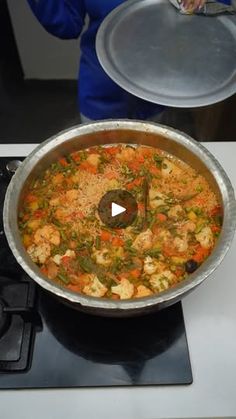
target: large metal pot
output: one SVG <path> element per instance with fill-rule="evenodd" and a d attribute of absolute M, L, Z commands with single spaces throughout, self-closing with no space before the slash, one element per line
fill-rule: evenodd
<path fill-rule="evenodd" d="M 32 278 L 42 287 L 76 308 L 98 315 L 111 316 L 128 316 L 142 314 L 168 306 L 178 301 L 205 280 L 216 268 L 220 264 L 228 250 L 233 239 L 236 222 L 236 206 L 233 188 L 225 172 L 213 156 L 201 145 L 186 135 L 171 128 L 148 122 L 123 120 L 111 120 L 76 126 L 50 138 L 37 147 L 24 161 L 10 182 L 5 199 L 3 216 L 5 232 L 11 249 L 18 262 L 28 274 Z M 121 301 L 90 297 L 72 292 L 45 278 L 37 267 L 30 259 L 22 244 L 17 224 L 18 209 L 25 189 L 30 181 L 34 178 L 53 162 L 64 154 L 93 145 L 102 145 L 112 143 L 142 144 L 160 148 L 178 157 L 202 173 L 211 185 L 223 206 L 224 211 L 222 231 L 217 245 L 212 254 L 194 274 L 174 288 L 153 296 L 140 299 Z"/>

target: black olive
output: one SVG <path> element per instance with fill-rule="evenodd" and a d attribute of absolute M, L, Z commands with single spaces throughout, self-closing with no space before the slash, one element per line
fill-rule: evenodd
<path fill-rule="evenodd" d="M 198 268 L 198 264 L 195 260 L 192 259 L 188 260 L 185 264 L 185 269 L 187 273 L 192 273 Z"/>

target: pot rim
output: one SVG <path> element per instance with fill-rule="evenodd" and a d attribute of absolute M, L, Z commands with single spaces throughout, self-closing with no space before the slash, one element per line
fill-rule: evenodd
<path fill-rule="evenodd" d="M 201 283 L 219 266 L 229 249 L 234 236 L 236 225 L 236 204 L 233 187 L 225 171 L 213 155 L 201 144 L 197 142 L 187 135 L 175 129 L 152 122 L 121 119 L 123 120 L 107 120 L 78 125 L 62 131 L 46 140 L 35 148 L 23 162 L 11 180 L 5 196 L 3 215 L 4 228 L 9 245 L 17 261 L 31 278 L 42 287 L 48 291 L 70 302 L 92 309 L 100 309 L 114 311 L 120 310 L 122 311 L 137 310 L 158 305 L 164 303 L 168 305 L 179 299 Z M 25 181 L 38 161 L 48 152 L 75 137 L 92 133 L 112 130 L 129 130 L 157 134 L 170 139 L 186 147 L 202 161 L 212 173 L 223 196 L 224 210 L 224 217 L 222 229 L 218 243 L 209 258 L 192 274 L 184 281 L 175 287 L 161 293 L 139 299 L 123 300 L 114 300 L 87 296 L 70 291 L 44 277 L 37 266 L 33 263 L 25 250 L 19 237 L 15 237 L 13 233 L 15 227 L 18 232 L 17 221 L 17 212 L 14 220 L 10 216 L 13 197 L 18 200 L 20 193 Z"/>

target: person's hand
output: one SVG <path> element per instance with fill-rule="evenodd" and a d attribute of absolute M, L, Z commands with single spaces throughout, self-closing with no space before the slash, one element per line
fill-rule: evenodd
<path fill-rule="evenodd" d="M 192 13 L 197 10 L 202 8 L 206 2 L 206 0 L 182 0 L 181 5 L 186 12 L 191 13 Z"/>

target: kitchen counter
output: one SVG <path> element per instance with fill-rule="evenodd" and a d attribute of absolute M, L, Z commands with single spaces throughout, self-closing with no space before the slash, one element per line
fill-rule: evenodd
<path fill-rule="evenodd" d="M 183 300 L 183 307 L 193 375 L 193 384 L 188 386 L 174 386 L 85 389 L 0 391 L 0 419 L 66 419 L 127 419 L 202 418 L 231 417 L 236 418 L 236 286 L 235 269 L 236 237 L 231 248 L 223 262 L 216 272 L 197 289 Z M 215 156 L 228 173 L 236 191 L 236 142 L 222 142 L 220 143 L 203 143 Z M 28 144 L 8 145 L 0 144 L 0 156 L 13 156 L 26 155 L 34 148 L 36 144 Z"/>

